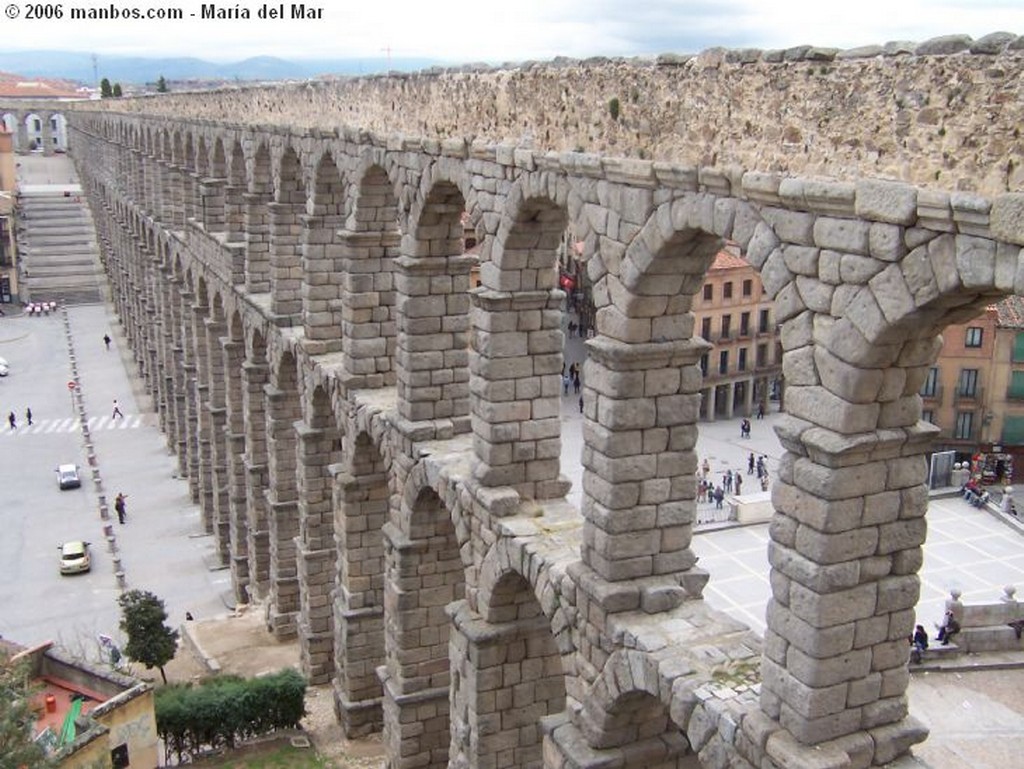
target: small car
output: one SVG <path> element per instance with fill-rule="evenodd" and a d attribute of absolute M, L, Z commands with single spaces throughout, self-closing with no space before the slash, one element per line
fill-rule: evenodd
<path fill-rule="evenodd" d="M 6 359 L 0 357 L 0 377 L 6 377 L 9 373 L 9 365 Z"/>
<path fill-rule="evenodd" d="M 59 548 L 60 552 L 60 574 L 64 575 L 88 572 L 91 568 L 91 561 L 89 549 L 90 543 L 85 541 L 76 540 L 63 543 Z"/>
<path fill-rule="evenodd" d="M 56 469 L 59 488 L 62 490 L 81 487 L 81 480 L 78 466 L 73 464 L 61 464 Z"/>

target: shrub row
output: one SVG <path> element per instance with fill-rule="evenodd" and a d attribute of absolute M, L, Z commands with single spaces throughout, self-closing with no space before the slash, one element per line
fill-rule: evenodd
<path fill-rule="evenodd" d="M 197 686 L 189 684 L 162 687 L 156 691 L 155 706 L 158 735 L 164 740 L 168 756 L 176 756 L 179 763 L 193 759 L 200 754 L 232 747 L 239 742 L 270 733 L 279 729 L 296 728 L 305 713 L 304 700 L 307 683 L 297 671 L 289 669 L 271 675 L 250 679 L 228 676 L 218 677 Z"/>

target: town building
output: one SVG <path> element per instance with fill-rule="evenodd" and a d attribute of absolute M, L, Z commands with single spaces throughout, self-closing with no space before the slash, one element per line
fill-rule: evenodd
<path fill-rule="evenodd" d="M 3 130 L 0 124 L 0 304 L 16 301 L 18 294 L 18 283 L 16 253 L 14 205 L 16 189 L 16 167 L 12 134 Z"/>
<path fill-rule="evenodd" d="M 922 418 L 941 428 L 935 451 L 954 451 L 960 461 L 980 460 L 975 469 L 990 483 L 1024 479 L 1024 299 L 1012 295 L 986 309 L 985 313 L 966 323 L 948 327 L 944 333 L 940 356 L 929 370 L 920 392 L 923 402 Z"/>
<path fill-rule="evenodd" d="M 759 408 L 768 409 L 769 401 L 781 398 L 782 353 L 771 299 L 764 291 L 759 274 L 740 254 L 735 246 L 729 245 L 718 253 L 707 274 L 702 291 L 694 297 L 695 333 L 714 346 L 700 361 L 704 379 L 702 394 L 701 417 L 710 421 L 720 417 L 753 416 Z"/>
<path fill-rule="evenodd" d="M 36 720 L 33 736 L 44 748 L 59 769 L 119 769 L 123 767 L 153 767 L 159 765 L 153 686 L 110 669 L 77 660 L 47 642 L 27 649 L 8 642 L 1 642 L 9 656 L 9 664 L 27 663 L 35 690 L 33 702 Z"/>

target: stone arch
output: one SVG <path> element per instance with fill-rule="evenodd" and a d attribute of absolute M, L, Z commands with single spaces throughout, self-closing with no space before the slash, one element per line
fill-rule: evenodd
<path fill-rule="evenodd" d="M 274 192 L 272 164 L 269 148 L 266 142 L 258 140 L 251 161 L 247 161 L 248 192 L 243 196 L 244 205 L 245 251 L 245 287 L 248 293 L 265 293 L 271 291 L 270 265 L 271 243 L 271 221 L 270 208 Z"/>
<path fill-rule="evenodd" d="M 237 137 L 228 138 L 229 146 L 227 155 L 225 200 L 225 224 L 228 243 L 245 243 L 247 233 L 245 225 L 245 195 L 247 190 L 246 161 L 242 144 Z M 241 283 L 248 279 L 245 269 L 245 253 L 243 249 L 241 265 L 244 277 Z"/>
<path fill-rule="evenodd" d="M 270 368 L 270 381 L 266 388 L 267 447 L 268 455 L 268 510 L 270 546 L 270 610 L 268 614 L 268 628 L 279 638 L 288 638 L 296 634 L 296 618 L 299 608 L 299 583 L 296 571 L 296 538 L 299 533 L 297 462 L 297 436 L 295 424 L 301 417 L 300 376 L 296 356 L 289 349 L 279 349 Z"/>
<path fill-rule="evenodd" d="M 334 671 L 334 627 L 331 603 L 337 575 L 337 562 L 335 546 L 333 479 L 341 459 L 341 442 L 329 394 L 320 383 L 307 388 L 312 391 L 307 398 L 304 419 L 298 430 L 297 458 L 299 531 L 297 545 L 297 562 L 300 587 L 299 631 L 301 658 L 304 673 L 313 684 L 329 683 Z"/>
<path fill-rule="evenodd" d="M 343 250 L 337 234 L 345 222 L 346 195 L 340 172 L 332 154 L 328 149 L 323 153 L 315 167 L 311 195 L 303 221 L 302 244 L 302 316 L 308 353 L 315 354 L 340 351 L 342 346 L 342 319 L 340 311 L 342 288 L 335 275 L 342 272 L 344 264 Z"/>
<path fill-rule="evenodd" d="M 540 765 L 542 743 L 539 723 L 541 719 L 564 712 L 566 705 L 566 671 L 563 662 L 570 650 L 560 648 L 551 624 L 535 594 L 535 588 L 519 570 L 507 545 L 500 540 L 494 546 L 481 571 L 480 614 L 473 612 L 465 602 L 451 608 L 453 620 L 451 661 L 458 674 L 453 679 L 450 759 L 475 765 L 480 758 L 502 749 L 512 750 L 514 766 Z M 566 633 L 559 634 L 564 644 Z"/>
<path fill-rule="evenodd" d="M 375 670 L 384 663 L 384 583 L 385 573 L 383 528 L 388 519 L 391 495 L 389 468 L 381 445 L 365 425 L 360 429 L 346 429 L 346 469 L 337 477 L 335 485 L 335 529 L 339 569 L 339 587 L 335 599 L 335 707 L 347 736 L 352 737 L 380 730 L 383 720 L 381 707 L 382 687 Z"/>
<path fill-rule="evenodd" d="M 244 319 L 238 306 L 233 306 L 230 311 L 225 336 L 222 340 L 224 361 L 223 368 L 225 380 L 225 443 L 227 452 L 226 481 L 228 502 L 227 519 L 228 561 L 232 575 L 232 586 L 236 603 L 249 602 L 250 573 L 247 479 L 246 457 L 248 453 L 246 420 L 249 414 L 246 408 L 244 389 L 246 382 L 245 367 L 247 363 Z"/>
<path fill-rule="evenodd" d="M 397 335 L 395 274 L 401 236 L 398 227 L 398 203 L 393 184 L 383 166 L 382 152 L 364 158 L 353 175 L 352 200 L 346 225 L 340 236 L 343 267 L 341 336 L 346 376 L 353 387 L 374 388 L 392 386 L 396 383 L 395 362 Z"/>
<path fill-rule="evenodd" d="M 270 374 L 268 362 L 268 346 L 263 331 L 257 327 L 247 329 L 246 358 L 242 368 L 242 408 L 245 414 L 245 469 L 246 525 L 249 581 L 246 592 L 253 599 L 261 599 L 269 594 L 270 576 L 270 544 L 269 503 L 267 492 L 269 488 L 269 463 L 267 439 L 267 389 L 270 383 Z"/>
<path fill-rule="evenodd" d="M 384 683 L 384 736 L 389 745 L 400 746 L 400 754 L 421 756 L 423 765 L 438 768 L 447 767 L 450 738 L 449 705 L 450 669 L 449 633 L 451 620 L 447 612 L 449 606 L 464 599 L 466 582 L 459 544 L 451 513 L 436 491 L 422 486 L 410 505 L 407 498 L 413 493 L 408 484 L 398 525 L 389 522 L 384 531 L 387 569 L 385 583 L 385 623 L 386 673 Z"/>
<path fill-rule="evenodd" d="M 306 194 L 302 167 L 299 156 L 290 144 L 285 144 L 277 163 L 274 203 L 267 204 L 270 211 L 270 259 L 269 270 L 272 310 L 275 314 L 285 316 L 298 314 L 302 311 L 301 244 L 301 217 L 305 214 Z"/>
<path fill-rule="evenodd" d="M 21 118 L 19 128 L 19 132 L 24 129 L 24 134 L 26 139 L 25 150 L 42 149 L 44 120 L 38 111 L 31 111 L 24 114 Z"/>
<path fill-rule="evenodd" d="M 455 174 L 454 169 L 439 163 L 423 173 L 418 199 L 411 209 L 408 232 L 403 237 L 402 253 L 396 274 L 398 339 L 395 359 L 399 412 L 403 418 L 418 422 L 443 420 L 448 430 L 460 433 L 468 430 L 469 401 L 468 378 L 468 319 L 471 258 L 464 255 L 463 218 L 467 203 L 462 190 L 466 183 L 464 176 Z"/>
<path fill-rule="evenodd" d="M 557 253 L 570 218 L 570 208 L 577 211 L 581 204 L 564 178 L 544 173 L 526 176 L 515 184 L 508 196 L 489 259 L 480 266 L 481 287 L 473 291 L 473 355 L 470 389 L 473 394 L 474 431 L 477 466 L 473 473 L 487 486 L 511 486 L 528 499 L 552 499 L 565 496 L 570 484 L 561 474 L 561 408 L 563 357 L 563 292 L 558 286 Z"/>

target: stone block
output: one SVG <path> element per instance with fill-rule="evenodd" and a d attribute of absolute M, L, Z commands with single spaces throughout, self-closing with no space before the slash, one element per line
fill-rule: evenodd
<path fill-rule="evenodd" d="M 876 180 L 863 180 L 856 183 L 856 194 L 855 209 L 858 216 L 872 221 L 906 225 L 914 224 L 917 217 L 917 189 L 909 184 Z"/>
<path fill-rule="evenodd" d="M 876 584 L 870 583 L 850 589 L 827 593 L 817 593 L 795 582 L 789 586 L 790 607 L 794 614 L 816 628 L 825 628 L 848 623 L 871 616 L 875 613 L 878 592 Z"/>
<path fill-rule="evenodd" d="M 794 646 L 790 646 L 787 656 L 786 668 L 793 676 L 806 685 L 817 688 L 827 687 L 846 682 L 859 682 L 870 673 L 871 655 L 870 649 L 853 649 L 842 654 L 827 658 L 818 658 L 807 655 Z M 876 687 L 880 685 L 880 675 L 875 674 L 878 680 Z"/>

